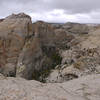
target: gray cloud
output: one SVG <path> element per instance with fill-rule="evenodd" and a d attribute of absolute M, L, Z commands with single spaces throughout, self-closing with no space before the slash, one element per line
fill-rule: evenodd
<path fill-rule="evenodd" d="M 83 13 L 92 12 L 90 11 L 95 10 L 100 9 L 100 5 L 98 4 L 100 4 L 100 0 L 55 0 L 56 4 L 54 2 L 53 6 L 54 4 L 54 7 L 62 9 L 68 10 L 73 13 Z"/>
<path fill-rule="evenodd" d="M 33 21 L 38 20 L 52 21 L 57 22 L 73 21 L 82 22 L 100 22 L 100 0 L 0 0 L 0 18 L 3 17 L 5 17 L 12 13 L 15 13 L 24 12 L 30 15 L 31 16 L 32 16 Z"/>

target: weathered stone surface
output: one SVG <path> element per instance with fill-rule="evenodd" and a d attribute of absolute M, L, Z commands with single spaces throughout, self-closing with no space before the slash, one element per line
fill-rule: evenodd
<path fill-rule="evenodd" d="M 100 73 L 100 62 L 99 64 L 100 58 L 100 48 L 99 44 L 100 40 L 99 41 L 100 35 L 100 29 L 96 29 L 98 30 L 95 30 L 91 32 L 87 35 L 88 34 L 80 36 L 76 35 L 74 39 L 69 43 L 71 47 L 71 48 L 63 50 L 59 53 L 61 53 L 62 61 L 62 63 L 56 67 L 58 68 L 54 70 L 53 70 L 49 76 L 48 75 L 47 82 L 62 82 L 70 80 L 74 78 L 77 78 L 83 76 L 90 75 L 88 74 Z"/>
<path fill-rule="evenodd" d="M 68 34 L 68 32 L 63 29 L 55 29 L 55 39 L 56 47 L 63 50 L 66 49 L 64 50 L 69 49 L 70 49 L 71 44 L 70 46 L 69 44 L 73 39 L 75 39 L 74 35 L 70 34 Z"/>
<path fill-rule="evenodd" d="M 82 42 L 81 43 L 82 48 L 100 48 L 100 44 L 99 46 L 100 42 L 100 28 L 97 28 L 97 29 L 89 33 L 89 36 Z"/>
<path fill-rule="evenodd" d="M 56 49 L 54 41 L 55 36 L 54 31 L 52 26 L 47 23 L 39 21 L 39 22 L 34 23 L 33 26 L 33 30 L 34 36 L 29 37 L 25 43 L 25 44 L 19 56 L 17 67 L 17 71 L 16 75 L 19 76 L 23 77 L 27 79 L 33 79 L 34 75 L 36 79 L 38 77 L 42 74 L 45 73 L 44 71 L 49 69 L 52 68 L 52 64 L 54 63 L 53 58 L 52 58 L 55 53 L 53 52 L 56 52 Z"/>
<path fill-rule="evenodd" d="M 0 72 L 5 74 L 7 76 L 15 76 L 16 68 L 17 61 L 19 54 L 23 47 L 25 43 L 26 38 L 31 35 L 33 34 L 32 27 L 32 25 L 31 18 L 27 15 L 23 13 L 19 13 L 21 14 L 13 14 L 5 18 L 6 19 L 1 22 L 3 23 L 0 23 Z"/>
<path fill-rule="evenodd" d="M 57 66 L 58 62 L 59 61 L 55 60 L 56 55 L 58 58 L 58 55 L 55 44 L 55 33 L 53 28 L 50 24 L 43 22 L 40 21 L 35 23 L 32 26 L 31 18 L 27 15 L 23 13 L 19 13 L 21 14 L 13 14 L 5 18 L 5 20 L 1 23 L 0 24 L 0 72 L 2 73 L 6 76 L 19 76 L 23 77 L 27 79 L 32 79 L 34 75 L 34 71 L 41 71 L 39 72 L 46 70 L 51 67 L 53 66 L 54 68 L 54 62 Z"/>
<path fill-rule="evenodd" d="M 100 75 L 93 75 L 85 77 L 84 77 L 77 79 L 75 79 L 71 81 L 63 83 L 47 84 L 43 84 L 39 82 L 32 80 L 33 81 L 28 81 L 24 79 L 18 78 L 9 78 L 0 80 L 0 100 L 99 100 L 100 98 Z"/>
<path fill-rule="evenodd" d="M 39 39 L 38 38 L 34 38 L 32 39 L 25 43 L 25 44 L 19 56 L 17 66 L 16 75 L 27 79 L 32 79 L 34 74 L 34 71 L 39 71 L 42 67 L 44 58 L 42 57 L 44 57 L 42 51 L 40 47 Z"/>
<path fill-rule="evenodd" d="M 39 22 L 33 23 L 33 29 L 35 34 L 35 38 L 36 37 L 40 38 L 40 41 L 42 45 L 45 45 L 50 46 L 48 45 L 53 46 L 54 46 L 54 43 L 55 35 L 53 26 L 48 23 L 41 21 L 37 21 Z"/>
<path fill-rule="evenodd" d="M 80 50 L 78 49 L 74 50 L 76 51 L 72 50 L 67 50 L 62 52 L 62 64 L 57 66 L 55 70 L 53 70 L 47 79 L 47 82 L 62 82 L 73 79 L 73 78 L 77 78 L 83 76 L 90 75 L 88 74 L 92 74 L 96 73 L 94 74 L 100 73 L 100 51 L 99 53 L 100 49 L 98 48 L 95 48 L 91 49 L 83 49 L 85 50 L 81 49 Z"/>

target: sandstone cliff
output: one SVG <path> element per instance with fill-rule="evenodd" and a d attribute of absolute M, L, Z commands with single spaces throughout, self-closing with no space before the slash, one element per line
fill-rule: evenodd
<path fill-rule="evenodd" d="M 27 15 L 23 14 L 25 13 L 21 13 L 17 15 L 13 14 L 6 18 L 5 19 L 1 24 L 0 22 L 0 72 L 7 76 L 15 76 L 16 70 L 16 66 L 20 51 L 21 51 L 25 43 L 27 37 L 33 34 L 32 31 L 33 33 L 32 29 L 32 25 L 31 18 Z"/>

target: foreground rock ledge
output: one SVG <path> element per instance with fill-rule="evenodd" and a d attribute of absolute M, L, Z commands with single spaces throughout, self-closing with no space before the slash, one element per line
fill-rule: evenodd
<path fill-rule="evenodd" d="M 29 81 L 26 80 L 21 78 L 0 78 L 0 100 L 100 100 L 100 74 L 96 75 L 93 75 L 80 78 L 76 79 L 63 83 L 57 83 L 53 84 L 51 83 L 47 84 L 43 84 L 39 82 L 33 80 Z"/>

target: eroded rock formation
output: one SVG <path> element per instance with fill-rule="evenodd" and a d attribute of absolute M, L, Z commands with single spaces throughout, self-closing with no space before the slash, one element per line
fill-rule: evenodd
<path fill-rule="evenodd" d="M 32 23 L 31 18 L 31 17 L 23 13 L 18 13 L 20 14 L 13 14 L 5 18 L 0 20 L 0 100 L 56 100 L 99 100 L 100 98 L 100 81 L 100 45 L 99 47 L 100 41 L 100 31 L 99 26 L 91 26 L 84 24 L 73 23 L 59 24 L 52 24 L 41 21 L 35 22 L 37 23 Z M 33 80 L 37 80 L 42 82 L 42 83 L 41 83 Z M 43 84 L 44 81 L 47 84 Z M 24 79 L 29 79 L 27 80 Z"/>
<path fill-rule="evenodd" d="M 63 82 L 62 79 L 65 81 L 85 75 L 89 74 L 96 73 L 99 65 L 99 58 L 100 60 L 99 51 L 99 28 L 98 28 L 91 33 L 90 28 L 88 25 L 84 24 L 73 23 L 59 24 L 52 24 L 41 21 L 32 24 L 31 17 L 23 13 L 19 13 L 21 14 L 13 14 L 7 17 L 3 20 L 1 20 L 0 27 L 0 73 L 4 74 L 6 76 L 13 76 L 22 77 L 26 79 L 35 79 L 41 81 L 45 81 L 52 82 L 52 77 L 54 82 Z M 54 75 L 56 72 L 55 78 L 56 76 L 55 80 L 54 77 L 51 71 L 53 68 L 53 73 Z M 96 33 L 95 36 L 96 36 L 94 39 L 94 33 Z M 96 43 L 96 39 L 98 40 Z"/>
<path fill-rule="evenodd" d="M 31 18 L 27 15 L 23 14 L 25 13 L 21 13 L 17 15 L 14 14 L 9 16 L 10 17 L 5 18 L 5 20 L 1 23 L 0 24 L 0 72 L 7 76 L 15 76 L 16 70 L 16 66 L 19 55 L 25 43 L 27 37 L 33 34 L 32 31 L 33 33 L 32 29 L 32 25 Z"/>

